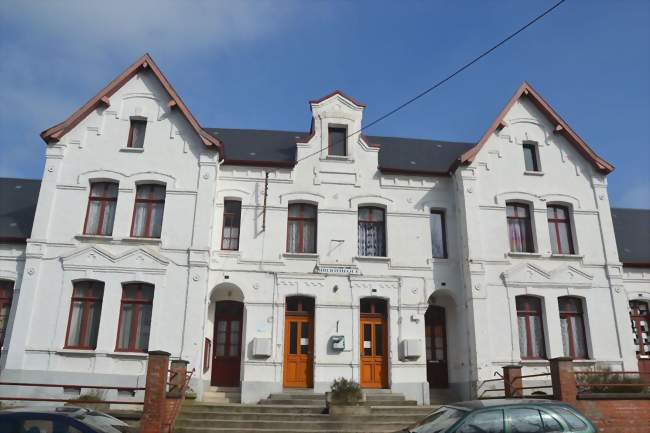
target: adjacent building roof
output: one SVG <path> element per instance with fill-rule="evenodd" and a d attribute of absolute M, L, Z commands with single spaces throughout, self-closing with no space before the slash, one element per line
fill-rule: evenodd
<path fill-rule="evenodd" d="M 41 180 L 25 179 L 0 178 L 0 242 L 9 242 L 24 243 L 30 236 L 35 212 L 41 184 Z"/>
<path fill-rule="evenodd" d="M 448 174 L 459 157 L 466 151 L 473 147 L 475 143 L 456 142 L 406 138 L 371 136 L 364 136 L 364 140 L 370 145 L 379 148 L 379 169 L 384 172 L 394 172 L 431 175 L 440 174 Z M 285 167 L 293 167 L 296 162 L 296 142 L 306 142 L 310 136 L 309 132 L 206 128 L 205 130 L 224 143 L 224 163 L 228 164 Z"/>
<path fill-rule="evenodd" d="M 613 208 L 612 213 L 613 224 L 615 232 L 619 258 L 622 263 L 627 266 L 650 267 L 650 209 L 635 209 Z"/>

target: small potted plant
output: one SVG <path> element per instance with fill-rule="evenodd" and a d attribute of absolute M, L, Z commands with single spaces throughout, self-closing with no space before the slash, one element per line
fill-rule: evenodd
<path fill-rule="evenodd" d="M 332 383 L 330 392 L 326 392 L 326 399 L 328 411 L 330 415 L 340 416 L 353 415 L 366 415 L 370 414 L 370 407 L 365 405 L 365 397 L 358 383 L 344 378 L 339 378 Z"/>

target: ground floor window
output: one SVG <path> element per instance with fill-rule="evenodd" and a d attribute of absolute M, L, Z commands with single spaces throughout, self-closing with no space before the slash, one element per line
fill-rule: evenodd
<path fill-rule="evenodd" d="M 582 306 L 582 299 L 571 297 L 562 297 L 558 299 L 560 315 L 563 347 L 565 356 L 575 359 L 584 359 L 588 358 Z"/>
<path fill-rule="evenodd" d="M 647 302 L 643 301 L 630 301 L 630 316 L 635 348 L 637 356 L 641 356 L 650 355 L 650 310 Z"/>
<path fill-rule="evenodd" d="M 104 283 L 97 281 L 78 281 L 74 283 L 67 330 L 66 343 L 67 348 L 83 349 L 94 350 L 96 347 L 101 313 Z"/>
<path fill-rule="evenodd" d="M 142 283 L 130 283 L 123 285 L 118 334 L 116 351 L 145 352 L 148 350 L 151 323 L 154 289 L 153 285 Z"/>
<path fill-rule="evenodd" d="M 2 347 L 4 342 L 5 335 L 9 319 L 10 312 L 12 303 L 14 285 L 13 281 L 5 280 L 0 280 L 0 347 Z"/>
<path fill-rule="evenodd" d="M 541 299 L 530 296 L 516 296 L 516 302 L 519 337 L 520 355 L 522 359 L 542 359 L 546 357 L 541 304 Z"/>

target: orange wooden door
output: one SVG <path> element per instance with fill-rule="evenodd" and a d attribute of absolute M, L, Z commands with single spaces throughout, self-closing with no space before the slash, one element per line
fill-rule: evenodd
<path fill-rule="evenodd" d="M 386 321 L 384 317 L 365 317 L 362 313 L 360 324 L 360 385 L 365 388 L 385 388 L 388 386 L 387 361 L 387 332 Z"/>
<path fill-rule="evenodd" d="M 287 315 L 285 319 L 284 370 L 284 386 L 288 388 L 309 388 L 313 387 L 313 321 L 311 315 Z"/>

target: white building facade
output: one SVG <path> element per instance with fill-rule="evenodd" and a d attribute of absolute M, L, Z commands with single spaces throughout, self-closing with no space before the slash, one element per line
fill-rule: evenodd
<path fill-rule="evenodd" d="M 321 394 L 339 377 L 351 378 L 366 388 L 389 388 L 423 404 L 441 396 L 466 400 L 482 393 L 481 383 L 505 365 L 521 363 L 529 373 L 545 371 L 551 357 L 570 356 L 586 367 L 604 365 L 626 370 L 648 369 L 647 304 L 650 300 L 650 252 L 636 251 L 633 266 L 624 268 L 618 253 L 605 176 L 614 169 L 591 150 L 528 84 L 523 84 L 478 144 L 361 136 L 364 105 L 337 91 L 310 104 L 312 116 L 309 133 L 201 128 L 149 56 L 144 55 L 67 120 L 43 132 L 46 148 L 46 161 L 32 227 L 25 240 L 0 235 L 0 305 L 6 327 L 0 367 L 0 379 L 10 382 L 143 385 L 147 350 L 165 350 L 197 370 L 192 384 L 199 397 L 211 386 L 239 387 L 243 402 L 251 403 L 288 388 L 310 388 Z M 16 396 L 60 391 L 4 387 L 1 393 Z M 630 330 L 630 299 L 635 307 L 636 331 Z"/>

